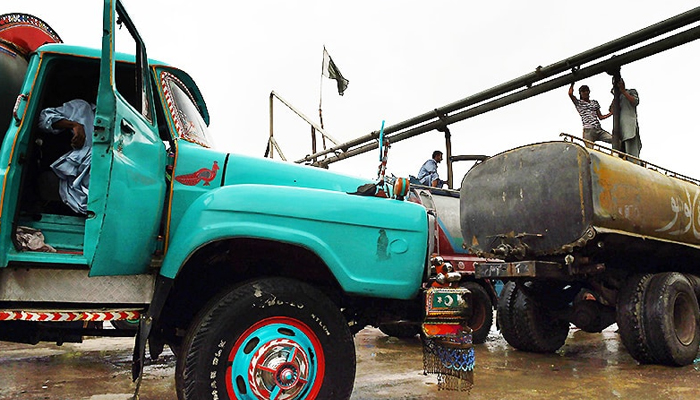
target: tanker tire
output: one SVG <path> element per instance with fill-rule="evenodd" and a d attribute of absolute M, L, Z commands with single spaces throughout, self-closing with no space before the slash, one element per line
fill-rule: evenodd
<path fill-rule="evenodd" d="M 414 337 L 420 333 L 420 329 L 417 325 L 401 324 L 379 324 L 379 330 L 386 335 L 402 339 L 408 339 Z"/>
<path fill-rule="evenodd" d="M 500 295 L 497 307 L 497 326 L 505 340 L 514 348 L 521 349 L 524 347 L 524 338 L 521 337 L 520 332 L 516 329 L 515 312 L 515 301 L 519 292 L 515 283 L 511 281 L 505 283 Z"/>
<path fill-rule="evenodd" d="M 565 320 L 555 318 L 550 316 L 542 306 L 538 305 L 536 301 L 528 296 L 521 290 L 516 288 L 516 295 L 514 299 L 513 314 L 513 319 L 515 323 L 515 329 L 520 337 L 522 337 L 520 350 L 538 353 L 553 353 L 564 345 L 569 331 L 569 322 Z"/>
<path fill-rule="evenodd" d="M 644 322 L 645 330 L 649 339 L 649 347 L 654 358 L 661 364 L 675 366 L 683 366 L 691 364 L 697 356 L 700 343 L 700 312 L 696 295 L 693 288 L 687 278 L 678 272 L 669 272 L 654 275 L 649 284 L 648 291 L 645 297 L 645 315 Z"/>
<path fill-rule="evenodd" d="M 652 355 L 649 345 L 649 339 L 644 328 L 644 300 L 653 274 L 639 274 L 631 277 L 626 284 L 622 286 L 617 296 L 616 319 L 618 326 L 621 340 L 630 355 L 638 362 L 642 364 L 652 364 L 657 362 Z"/>
<path fill-rule="evenodd" d="M 473 307 L 473 311 L 472 315 L 468 321 L 468 326 L 473 330 L 472 337 L 474 344 L 481 344 L 485 342 L 490 331 L 493 321 L 493 306 L 490 297 L 484 288 L 476 282 L 463 282 L 460 286 L 469 290 L 472 294 L 471 298 Z"/>
<path fill-rule="evenodd" d="M 244 399 L 274 398 L 284 395 L 292 399 L 348 399 L 353 389 L 356 361 L 353 339 L 346 322 L 337 306 L 318 290 L 302 282 L 283 278 L 271 278 L 253 281 L 230 289 L 211 301 L 200 313 L 187 331 L 182 347 L 183 357 L 178 358 L 176 366 L 176 387 L 179 400 Z"/>

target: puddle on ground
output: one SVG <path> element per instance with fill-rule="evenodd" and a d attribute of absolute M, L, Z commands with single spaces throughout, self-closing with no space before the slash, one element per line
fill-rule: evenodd
<path fill-rule="evenodd" d="M 467 399 L 471 400 L 512 399 L 650 399 L 696 400 L 700 384 L 700 360 L 690 366 L 678 368 L 652 365 L 639 365 L 625 352 L 614 325 L 601 333 L 588 333 L 575 329 L 571 330 L 565 346 L 555 354 L 537 354 L 521 352 L 510 347 L 494 328 L 485 344 L 475 346 L 476 356 L 475 386 L 468 395 L 438 390 L 436 375 L 423 375 L 420 338 L 402 339 L 387 337 L 376 329 L 365 329 L 356 336 L 357 367 L 355 387 L 351 400 L 370 400 Z M 132 396 L 135 386 L 131 379 L 131 359 L 133 338 L 91 338 L 80 344 L 67 343 L 62 346 L 46 343 L 33 346 L 0 342 L 0 398 L 28 400 L 126 400 Z M 158 360 L 146 365 L 140 400 L 175 400 L 174 355 L 166 350 Z"/>

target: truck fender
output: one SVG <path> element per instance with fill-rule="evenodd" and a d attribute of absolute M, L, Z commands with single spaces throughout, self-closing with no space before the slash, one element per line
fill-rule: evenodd
<path fill-rule="evenodd" d="M 379 290 L 388 297 L 409 298 L 417 293 L 423 272 L 420 268 L 407 268 L 405 263 L 425 261 L 427 248 L 427 217 L 424 208 L 415 204 L 388 199 L 350 195 L 343 192 L 294 187 L 247 184 L 219 188 L 208 192 L 193 202 L 184 214 L 168 247 L 160 274 L 173 279 L 185 263 L 199 248 L 216 241 L 240 237 L 277 241 L 301 246 L 315 253 L 330 269 L 344 290 L 351 293 L 368 294 Z M 388 241 L 387 252 L 382 258 L 378 253 L 378 237 Z M 383 266 L 401 271 L 388 277 L 377 272 Z M 348 237 L 353 237 L 352 246 L 348 245 Z M 358 268 L 358 262 L 367 266 Z"/>

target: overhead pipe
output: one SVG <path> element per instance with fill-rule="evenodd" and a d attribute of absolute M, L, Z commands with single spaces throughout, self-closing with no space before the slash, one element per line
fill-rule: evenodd
<path fill-rule="evenodd" d="M 530 87 L 536 82 L 564 72 L 576 67 L 667 33 L 696 22 L 700 21 L 700 6 L 693 9 L 591 49 L 545 67 L 538 67 L 535 71 L 434 110 L 384 128 L 384 134 L 388 135 L 402 130 L 448 114 L 455 111 L 504 94 L 525 86 Z M 349 152 L 351 148 L 368 142 L 378 140 L 379 131 L 373 132 L 317 153 L 311 154 L 295 162 L 304 163 L 327 154 L 335 153 L 334 159 L 345 152 Z M 329 165 L 328 164 L 348 157 L 344 157 L 328 162 L 329 158 L 315 164 Z M 440 120 L 433 123 L 441 124 Z"/>
<path fill-rule="evenodd" d="M 423 124 L 415 128 L 385 136 L 392 144 L 426 132 L 442 129 L 444 126 L 467 119 L 540 94 L 592 76 L 611 71 L 622 66 L 661 52 L 690 42 L 700 38 L 700 26 L 698 26 L 611 58 L 551 80 L 479 105 L 452 115 L 444 116 L 438 120 Z M 370 143 L 327 158 L 311 165 L 320 166 L 326 166 L 331 163 L 376 149 L 376 144 Z"/>

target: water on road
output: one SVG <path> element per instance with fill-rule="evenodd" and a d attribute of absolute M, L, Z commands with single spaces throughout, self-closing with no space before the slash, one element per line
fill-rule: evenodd
<path fill-rule="evenodd" d="M 594 334 L 572 329 L 564 347 L 554 354 L 537 354 L 520 352 L 509 346 L 494 329 L 486 344 L 476 346 L 475 386 L 468 394 L 438 390 L 436 376 L 422 374 L 422 352 L 419 338 L 401 339 L 386 336 L 375 329 L 365 329 L 356 336 L 357 370 L 353 400 L 482 399 L 659 399 L 694 400 L 700 398 L 700 360 L 689 366 L 678 368 L 650 365 L 639 365 L 625 352 L 614 325 L 601 333 Z M 35 346 L 0 342 L 0 399 L 45 400 L 125 400 L 131 398 L 135 387 L 130 378 L 133 338 L 88 338 L 81 344 L 65 344 L 61 346 L 45 343 Z M 160 359 L 146 365 L 140 400 L 175 400 L 174 356 L 167 350 Z"/>

